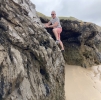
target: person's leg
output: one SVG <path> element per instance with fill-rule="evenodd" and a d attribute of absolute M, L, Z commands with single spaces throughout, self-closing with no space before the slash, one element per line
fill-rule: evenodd
<path fill-rule="evenodd" d="M 58 34 L 59 43 L 61 47 L 61 50 L 64 50 L 64 47 L 62 42 L 60 38 L 60 35 L 62 31 L 62 28 L 57 28 Z"/>
<path fill-rule="evenodd" d="M 64 47 L 62 42 L 60 38 L 60 33 L 62 32 L 62 28 L 56 28 L 52 30 L 54 31 L 53 32 L 56 38 L 56 39 L 60 45 L 61 46 L 61 50 L 64 50 Z"/>
<path fill-rule="evenodd" d="M 56 27 L 55 29 L 54 27 L 53 32 L 55 36 L 56 40 L 59 40 L 58 36 L 58 32 Z"/>
<path fill-rule="evenodd" d="M 61 50 L 64 50 L 64 47 L 62 41 L 60 39 L 60 43 L 59 41 L 61 48 Z"/>

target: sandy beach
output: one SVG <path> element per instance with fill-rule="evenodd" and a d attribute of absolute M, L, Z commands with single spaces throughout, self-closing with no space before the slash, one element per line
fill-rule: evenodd
<path fill-rule="evenodd" d="M 97 66 L 92 66 L 94 67 L 88 68 L 86 69 L 79 66 L 71 65 L 66 65 L 65 70 L 65 92 L 66 100 L 101 100 L 101 65 Z"/>

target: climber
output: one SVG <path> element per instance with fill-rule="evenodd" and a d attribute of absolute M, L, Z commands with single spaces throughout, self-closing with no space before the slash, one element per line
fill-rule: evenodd
<path fill-rule="evenodd" d="M 45 26 L 45 28 L 53 28 L 53 32 L 55 36 L 56 40 L 56 44 L 60 44 L 61 48 L 61 51 L 64 51 L 64 47 L 62 42 L 60 38 L 60 33 L 62 32 L 62 28 L 60 24 L 60 21 L 58 17 L 56 17 L 56 12 L 54 11 L 52 11 L 51 14 L 52 17 L 50 21 L 49 22 L 44 24 Z M 51 24 L 52 24 L 52 25 L 51 26 Z"/>

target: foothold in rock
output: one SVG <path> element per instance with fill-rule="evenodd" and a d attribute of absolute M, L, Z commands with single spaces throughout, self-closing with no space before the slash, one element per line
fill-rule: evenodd
<path fill-rule="evenodd" d="M 46 91 L 46 97 L 50 92 L 50 90 L 48 84 L 44 84 Z"/>
<path fill-rule="evenodd" d="M 0 22 L 0 28 L 4 30 L 5 31 L 9 30 L 8 29 L 8 27 L 2 22 Z"/>

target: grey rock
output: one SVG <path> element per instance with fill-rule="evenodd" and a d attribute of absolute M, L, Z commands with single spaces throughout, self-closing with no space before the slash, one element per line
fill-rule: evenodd
<path fill-rule="evenodd" d="M 36 6 L 29 1 L 31 0 L 0 0 L 0 100 L 65 100 L 64 83 L 64 66 L 65 64 L 64 59 L 61 52 L 59 51 L 59 47 L 56 45 L 54 40 L 51 36 L 46 30 L 43 26 L 41 22 L 36 13 L 35 7 Z"/>

